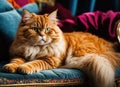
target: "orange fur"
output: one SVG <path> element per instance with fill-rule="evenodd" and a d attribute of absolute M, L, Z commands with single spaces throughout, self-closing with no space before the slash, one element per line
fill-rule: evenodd
<path fill-rule="evenodd" d="M 33 13 L 29 13 L 28 11 L 24 10 L 23 9 L 23 13 L 21 22 L 15 39 L 12 44 L 10 49 L 10 53 L 12 58 L 9 64 L 6 64 L 3 68 L 4 71 L 10 72 L 15 73 L 13 72 L 18 72 L 24 74 L 30 74 L 41 71 L 41 70 L 57 68 L 57 67 L 76 68 L 83 70 L 86 73 L 93 83 L 93 87 L 111 87 L 113 86 L 114 74 L 114 70 L 118 65 L 119 67 L 119 57 L 120 57 L 118 53 L 114 51 L 113 44 L 104 40 L 103 39 L 89 33 L 82 32 L 64 33 L 61 31 L 57 25 L 57 21 L 56 16 L 57 11 L 55 11 L 50 14 L 41 15 L 37 15 Z M 108 77 L 105 76 L 109 75 L 108 76 Z"/>

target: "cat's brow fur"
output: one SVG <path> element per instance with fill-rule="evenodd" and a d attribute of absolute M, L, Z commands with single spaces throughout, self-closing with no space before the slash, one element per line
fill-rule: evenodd
<path fill-rule="evenodd" d="M 115 68 L 119 66 L 120 61 L 119 56 L 120 58 L 119 53 L 115 52 L 114 47 L 113 49 L 113 44 L 103 39 L 89 33 L 81 32 L 63 33 L 58 26 L 58 21 L 56 17 L 56 15 L 57 11 L 55 11 L 50 14 L 41 15 L 37 15 L 33 13 L 30 13 L 24 9 L 22 19 L 19 26 L 15 39 L 12 44 L 10 48 L 11 59 L 10 63 L 6 64 L 3 68 L 4 71 L 11 72 L 13 73 L 18 72 L 24 74 L 30 74 L 41 71 L 41 70 L 50 69 L 61 67 L 68 68 L 75 68 L 79 69 L 83 71 L 87 74 L 89 78 L 92 83 L 92 87 L 112 87 L 114 83 Z"/>

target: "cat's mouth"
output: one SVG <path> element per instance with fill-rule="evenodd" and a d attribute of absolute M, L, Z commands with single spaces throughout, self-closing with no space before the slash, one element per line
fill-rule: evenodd
<path fill-rule="evenodd" d="M 46 37 L 40 37 L 39 35 L 37 42 L 38 45 L 45 45 L 51 42 L 49 41 L 51 40 L 47 40 Z"/>
<path fill-rule="evenodd" d="M 41 41 L 46 42 L 46 40 L 42 38 Z"/>
<path fill-rule="evenodd" d="M 39 36 L 38 39 L 39 42 L 44 42 L 45 44 L 46 40 L 45 36 Z"/>

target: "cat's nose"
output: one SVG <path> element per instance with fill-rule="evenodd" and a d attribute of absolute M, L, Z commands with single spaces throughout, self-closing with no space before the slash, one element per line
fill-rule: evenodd
<path fill-rule="evenodd" d="M 39 33 L 39 34 L 42 38 L 45 34 L 43 33 Z"/>

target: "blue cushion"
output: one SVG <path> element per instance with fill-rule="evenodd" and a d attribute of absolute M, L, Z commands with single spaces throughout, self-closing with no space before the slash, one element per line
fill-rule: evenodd
<path fill-rule="evenodd" d="M 10 10 L 12 11 L 8 11 L 6 12 L 0 13 L 0 49 L 1 47 L 0 52 L 0 60 L 3 59 L 3 61 L 6 57 L 8 53 L 9 47 L 13 40 L 16 34 L 17 30 L 21 17 L 16 11 L 17 10 Z"/>
<path fill-rule="evenodd" d="M 13 10 L 13 6 L 6 0 L 0 0 L 0 12 L 3 12 Z"/>
<path fill-rule="evenodd" d="M 86 75 L 81 71 L 77 69 L 71 69 L 59 68 L 48 70 L 44 70 L 37 73 L 30 74 L 28 75 L 24 75 L 15 73 L 11 74 L 13 73 L 6 73 L 2 72 L 2 67 L 4 64 L 5 63 L 0 63 L 0 86 L 4 86 L 8 85 L 10 86 L 14 86 L 18 85 L 16 86 L 23 85 L 21 86 L 29 84 L 30 85 L 47 85 L 51 86 L 49 85 L 54 85 L 54 86 L 59 83 L 59 85 L 62 84 L 60 85 L 65 84 L 69 84 L 71 87 L 71 84 L 69 83 L 75 84 L 79 84 L 79 85 L 83 84 L 86 78 Z M 120 68 L 118 68 L 117 67 L 116 72 L 115 78 L 119 80 L 120 76 Z"/>
<path fill-rule="evenodd" d="M 18 13 L 21 15 L 22 14 L 22 10 L 25 9 L 29 11 L 30 12 L 38 14 L 40 12 L 37 4 L 35 3 L 32 3 L 28 4 L 23 7 L 19 9 L 17 9 Z"/>
<path fill-rule="evenodd" d="M 0 84 L 3 85 L 8 85 L 8 84 L 10 85 L 15 84 L 13 85 L 18 84 L 20 85 L 21 84 L 23 85 L 27 83 L 32 84 L 36 84 L 36 83 L 40 84 L 43 83 L 41 84 L 46 83 L 44 84 L 51 83 L 55 83 L 53 84 L 57 83 L 61 84 L 68 83 L 75 83 L 82 84 L 83 81 L 85 77 L 84 73 L 79 70 L 75 69 L 65 69 L 61 68 L 48 70 L 44 70 L 40 72 L 32 74 L 26 75 L 19 74 L 5 73 L 2 72 L 1 69 L 3 65 L 1 63 L 0 66 Z"/>

